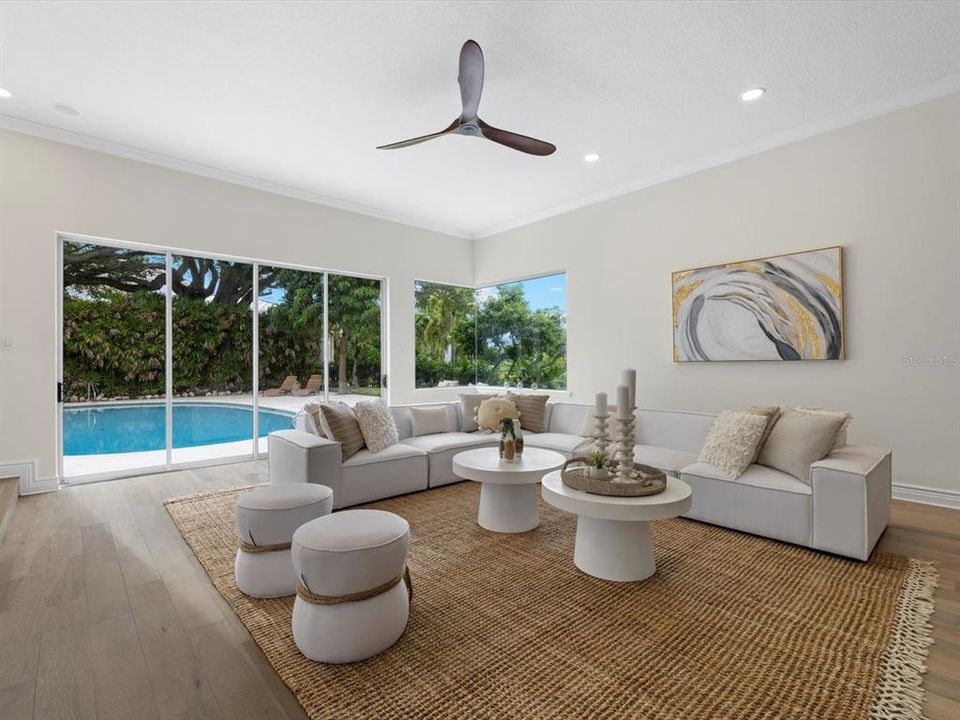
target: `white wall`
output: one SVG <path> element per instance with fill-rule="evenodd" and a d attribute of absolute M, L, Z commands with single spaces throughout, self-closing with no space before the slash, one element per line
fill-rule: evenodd
<path fill-rule="evenodd" d="M 55 374 L 56 232 L 68 232 L 147 244 L 388 277 L 390 389 L 393 402 L 410 402 L 426 399 L 421 390 L 414 394 L 413 283 L 419 277 L 461 284 L 473 284 L 472 245 L 469 241 L 390 222 L 7 131 L 0 131 L 0 337 L 12 339 L 12 348 L 0 349 L 0 464 L 36 459 L 39 482 L 56 476 L 55 417 Z"/>
<path fill-rule="evenodd" d="M 713 410 L 757 404 L 804 404 L 846 409 L 855 416 L 849 440 L 894 448 L 895 482 L 960 492 L 960 94 L 947 97 L 478 241 L 475 250 L 476 281 L 480 284 L 565 267 L 568 274 L 568 378 L 574 400 L 589 401 L 597 390 L 613 391 L 623 366 L 638 367 L 640 405 L 648 407 Z M 672 363 L 671 271 L 838 244 L 844 247 L 847 360 L 837 362 Z M 909 358 L 934 358 L 933 365 L 914 366 Z M 600 162 L 617 162 L 615 155 L 606 154 Z"/>

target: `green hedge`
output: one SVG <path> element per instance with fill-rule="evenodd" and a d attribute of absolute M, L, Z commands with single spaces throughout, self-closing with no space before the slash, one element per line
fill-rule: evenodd
<path fill-rule="evenodd" d="M 64 296 L 64 381 L 66 398 L 88 399 L 88 383 L 92 383 L 97 396 L 140 398 L 164 393 L 165 327 L 165 298 L 161 293 L 143 292 L 112 295 L 104 299 Z M 248 306 L 212 303 L 197 299 L 177 296 L 173 300 L 173 394 L 217 392 L 250 392 L 252 388 L 252 314 Z M 291 322 L 288 309 L 279 305 L 260 315 L 260 382 L 262 388 L 277 386 L 290 373 L 304 383 L 311 374 L 323 374 L 322 347 L 322 327 L 310 322 Z M 356 359 L 358 385 L 379 386 L 379 354 L 363 350 Z M 352 380 L 354 359 L 351 354 L 347 362 Z M 332 364 L 329 377 L 335 378 L 337 368 Z"/>

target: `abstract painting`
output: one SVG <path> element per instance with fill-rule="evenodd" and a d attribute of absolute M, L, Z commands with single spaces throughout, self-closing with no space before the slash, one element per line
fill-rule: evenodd
<path fill-rule="evenodd" d="M 813 250 L 672 273 L 674 361 L 838 360 L 843 358 L 843 313 L 842 254 L 840 246 Z"/>

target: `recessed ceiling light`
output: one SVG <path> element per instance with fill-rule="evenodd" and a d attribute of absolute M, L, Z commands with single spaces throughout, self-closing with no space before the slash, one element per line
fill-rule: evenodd
<path fill-rule="evenodd" d="M 600 159 L 600 155 L 596 153 L 587 153 L 583 158 L 585 162 L 592 163 L 596 162 Z"/>
<path fill-rule="evenodd" d="M 70 106 L 63 104 L 57 104 L 53 106 L 55 110 L 63 114 L 70 116 L 77 116 L 80 114 L 78 110 Z"/>
<path fill-rule="evenodd" d="M 12 93 L 8 90 L 4 88 L 0 87 L 0 98 L 4 98 L 4 99 L 12 97 Z"/>
<path fill-rule="evenodd" d="M 752 88 L 746 91 L 741 94 L 741 99 L 746 102 L 751 102 L 756 100 L 763 96 L 766 91 L 764 87 L 755 87 L 757 88 Z"/>

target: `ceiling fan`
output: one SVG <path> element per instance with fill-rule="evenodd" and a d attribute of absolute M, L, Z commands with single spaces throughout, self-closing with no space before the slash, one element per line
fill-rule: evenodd
<path fill-rule="evenodd" d="M 478 117 L 478 108 L 484 80 L 484 63 L 482 50 L 474 40 L 467 40 L 462 47 L 460 54 L 459 82 L 462 102 L 462 113 L 446 128 L 438 132 L 381 146 L 377 149 L 397 149 L 412 146 L 444 135 L 456 133 L 466 136 L 481 137 L 525 153 L 541 156 L 549 155 L 556 151 L 555 145 L 534 138 L 493 127 Z"/>

